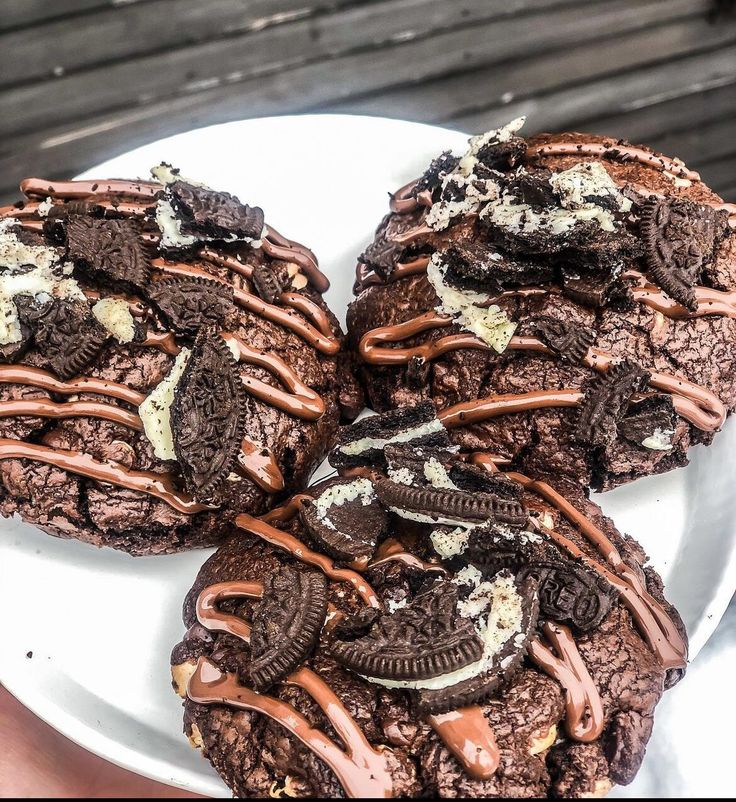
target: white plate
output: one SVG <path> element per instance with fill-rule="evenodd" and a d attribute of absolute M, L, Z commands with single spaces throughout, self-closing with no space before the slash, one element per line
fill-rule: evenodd
<path fill-rule="evenodd" d="M 0 681 L 33 711 L 70 738 L 103 757 L 142 774 L 210 796 L 230 795 L 220 780 L 181 734 L 181 705 L 170 688 L 168 653 L 182 635 L 180 606 L 207 552 L 134 559 L 121 553 L 55 540 L 15 520 L 0 522 L 0 628 L 3 650 L 0 660 Z M 420 173 L 432 157 L 444 149 L 464 147 L 464 135 L 414 123 L 343 116 L 308 116 L 263 119 L 222 125 L 183 134 L 127 153 L 87 172 L 90 177 L 145 176 L 149 167 L 163 159 L 213 186 L 235 192 L 244 201 L 261 205 L 273 226 L 314 248 L 333 284 L 327 299 L 342 318 L 350 295 L 355 259 L 387 208 L 387 192 Z M 690 467 L 621 488 L 598 499 L 620 527 L 641 541 L 667 582 L 669 598 L 677 605 L 689 629 L 693 657 L 713 632 L 736 586 L 736 459 L 736 426 L 730 420 L 712 448 L 694 450 Z M 618 794 L 662 786 L 652 782 L 663 759 L 645 761 L 638 783 Z"/>

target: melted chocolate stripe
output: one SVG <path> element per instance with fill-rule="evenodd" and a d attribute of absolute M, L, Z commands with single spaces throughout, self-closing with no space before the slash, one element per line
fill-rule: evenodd
<path fill-rule="evenodd" d="M 410 213 L 421 206 L 427 207 L 431 207 L 433 203 L 431 191 L 425 190 L 418 193 L 415 197 L 411 194 L 417 184 L 419 179 L 415 179 L 402 186 L 391 195 L 390 206 L 390 210 L 395 213 L 400 214 Z"/>
<path fill-rule="evenodd" d="M 288 533 L 271 526 L 267 520 L 255 518 L 247 514 L 242 514 L 237 517 L 235 522 L 237 526 L 246 531 L 285 551 L 305 563 L 318 568 L 328 577 L 334 581 L 350 583 L 367 605 L 380 609 L 382 605 L 377 595 L 364 579 L 354 571 L 347 569 L 338 569 L 329 558 L 310 549 L 294 536 Z M 277 516 L 272 516 L 270 520 L 279 520 Z"/>
<path fill-rule="evenodd" d="M 311 726 L 305 717 L 289 704 L 275 698 L 257 693 L 242 685 L 235 674 L 222 673 L 210 660 L 201 657 L 188 685 L 187 694 L 192 701 L 201 704 L 223 704 L 260 713 L 269 717 L 289 731 L 326 763 L 333 770 L 349 797 L 369 797 L 385 798 L 391 796 L 392 784 L 384 756 L 371 747 L 339 699 L 319 677 L 306 669 L 300 669 L 289 676 L 289 682 L 303 688 L 314 698 L 350 751 L 345 752 L 322 732 Z"/>
<path fill-rule="evenodd" d="M 243 308 L 268 320 L 289 329 L 305 340 L 316 349 L 327 355 L 334 355 L 340 350 L 340 344 L 336 337 L 331 333 L 327 336 L 300 317 L 275 305 L 267 303 L 256 296 L 248 292 L 193 266 L 181 263 L 172 263 L 160 257 L 151 261 L 151 266 L 168 274 L 200 277 L 220 282 L 233 288 L 236 303 Z"/>
<path fill-rule="evenodd" d="M 238 469 L 267 493 L 273 494 L 282 491 L 285 486 L 285 479 L 271 450 L 263 447 L 246 438 L 241 442 L 241 449 L 238 455 Z"/>
<path fill-rule="evenodd" d="M 391 562 L 399 562 L 410 567 L 416 568 L 423 571 L 445 574 L 448 572 L 439 564 L 433 563 L 425 561 L 405 550 L 402 544 L 394 538 L 388 538 L 378 548 L 373 558 L 366 566 L 366 568 L 373 568 Z"/>
<path fill-rule="evenodd" d="M 263 593 L 263 583 L 239 581 L 226 581 L 206 587 L 200 594 L 196 603 L 196 614 L 200 623 L 210 631 L 223 632 L 240 638 L 246 642 L 250 642 L 251 627 L 249 623 L 238 616 L 225 613 L 218 609 L 219 602 L 240 598 L 260 598 Z"/>
<path fill-rule="evenodd" d="M 588 743 L 598 739 L 605 724 L 605 717 L 601 697 L 580 655 L 570 630 L 564 625 L 545 622 L 543 632 L 557 654 L 537 638 L 530 642 L 528 655 L 537 667 L 559 682 L 565 690 L 566 698 L 566 714 L 565 727 L 570 738 L 581 742 Z"/>
<path fill-rule="evenodd" d="M 477 780 L 486 780 L 491 778 L 497 770 L 500 763 L 500 754 L 493 731 L 481 708 L 477 706 L 471 706 L 446 713 L 428 716 L 427 721 L 471 777 Z"/>
<path fill-rule="evenodd" d="M 59 403 L 46 399 L 22 400 L 0 400 L 0 418 L 28 416 L 55 419 L 63 419 L 79 417 L 93 417 L 117 423 L 139 431 L 143 431 L 143 425 L 138 415 L 122 408 L 113 405 L 90 401 L 70 401 Z"/>
<path fill-rule="evenodd" d="M 250 393 L 261 400 L 281 410 L 303 419 L 311 421 L 319 420 L 325 412 L 325 405 L 319 395 L 301 381 L 293 369 L 275 354 L 263 352 L 250 346 L 235 333 L 226 333 L 221 336 L 231 346 L 237 349 L 240 362 L 264 368 L 275 376 L 288 388 L 289 392 L 284 391 L 252 376 L 241 375 L 242 382 Z"/>
<path fill-rule="evenodd" d="M 635 146 L 621 145 L 608 146 L 600 143 L 575 143 L 565 142 L 530 146 L 527 150 L 525 158 L 528 161 L 539 158 L 561 156 L 595 156 L 621 162 L 633 161 L 661 171 L 666 171 L 693 181 L 701 181 L 700 176 L 697 172 L 690 170 L 679 160 L 656 154 Z"/>
<path fill-rule="evenodd" d="M 136 406 L 140 405 L 145 398 L 144 394 L 134 390 L 126 385 L 106 380 L 89 377 L 80 377 L 65 382 L 58 379 L 52 374 L 41 369 L 23 365 L 0 365 L 0 382 L 34 386 L 52 392 L 65 395 L 80 393 L 93 393 L 119 399 Z"/>
<path fill-rule="evenodd" d="M 156 497 L 181 513 L 188 515 L 215 508 L 195 501 L 176 489 L 171 476 L 148 471 L 134 471 L 112 461 L 102 462 L 82 452 L 58 449 L 9 439 L 0 439 L 0 460 L 11 459 L 25 459 L 39 462 L 57 467 L 63 470 L 101 482 L 105 482 Z"/>
<path fill-rule="evenodd" d="M 152 198 L 162 189 L 162 185 L 156 182 L 120 180 L 88 180 L 66 181 L 51 181 L 41 178 L 27 178 L 20 182 L 20 189 L 26 196 L 44 198 L 48 196 L 68 200 L 115 195 L 120 195 L 146 199 Z"/>

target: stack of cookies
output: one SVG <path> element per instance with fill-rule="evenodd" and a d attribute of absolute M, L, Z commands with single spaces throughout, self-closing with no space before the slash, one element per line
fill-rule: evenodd
<path fill-rule="evenodd" d="M 736 240 L 731 236 L 734 208 L 715 195 L 680 161 L 622 141 L 574 133 L 523 138 L 520 121 L 470 139 L 465 154 L 440 153 L 421 176 L 392 193 L 389 211 L 359 258 L 346 338 L 321 296 L 329 285 L 311 251 L 268 226 L 261 210 L 158 164 L 150 181 L 24 181 L 25 201 L 0 210 L 0 507 L 55 535 L 147 555 L 218 544 L 184 601 L 185 636 L 172 652 L 173 685 L 184 700 L 184 731 L 238 797 L 590 797 L 632 780 L 641 764 L 661 694 L 684 676 L 688 657 L 686 632 L 640 546 L 606 519 L 587 494 L 686 464 L 689 446 L 710 443 L 736 403 Z M 310 475 L 326 453 L 335 472 L 309 487 Z M 376 413 L 353 423 L 365 400 Z"/>

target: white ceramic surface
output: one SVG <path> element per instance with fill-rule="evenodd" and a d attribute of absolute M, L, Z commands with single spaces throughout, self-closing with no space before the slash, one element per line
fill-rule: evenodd
<path fill-rule="evenodd" d="M 228 790 L 181 734 L 181 708 L 169 684 L 169 651 L 182 635 L 180 604 L 207 552 L 139 559 L 73 542 L 60 542 L 16 521 L 0 521 L 0 681 L 38 715 L 78 743 L 116 763 L 153 778 L 211 796 L 228 796 Z M 140 148 L 87 172 L 87 177 L 146 176 L 149 166 L 164 160 L 174 163 L 185 174 L 237 194 L 243 201 L 262 205 L 271 224 L 314 249 L 333 284 L 327 298 L 342 320 L 350 295 L 355 259 L 387 208 L 387 192 L 419 173 L 433 156 L 446 148 L 462 149 L 466 137 L 444 129 L 397 121 L 339 116 L 307 116 L 253 120 L 197 130 Z M 736 459 L 736 425 L 730 420 L 711 449 L 694 449 L 690 466 L 664 476 L 646 479 L 597 498 L 619 527 L 642 542 L 667 583 L 669 599 L 677 605 L 688 627 L 693 658 L 715 629 L 736 587 Z M 614 792 L 619 796 L 660 793 L 677 788 L 676 733 L 656 732 L 651 753 L 634 785 Z M 661 708 L 668 711 L 673 705 L 666 699 Z"/>

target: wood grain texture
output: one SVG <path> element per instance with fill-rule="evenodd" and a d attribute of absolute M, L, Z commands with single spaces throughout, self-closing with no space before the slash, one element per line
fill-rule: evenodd
<path fill-rule="evenodd" d="M 319 110 L 383 115 L 440 123 L 465 130 L 483 130 L 523 113 L 529 115 L 528 131 L 577 127 L 650 142 L 697 165 L 709 160 L 727 172 L 736 126 L 736 19 L 726 16 L 714 24 L 710 16 L 714 0 L 301 0 L 73 0 L 0 2 L 0 198 L 14 197 L 18 179 L 31 172 L 59 178 L 148 141 L 194 127 L 248 117 Z M 734 174 L 720 177 L 722 185 L 736 185 Z"/>

